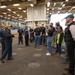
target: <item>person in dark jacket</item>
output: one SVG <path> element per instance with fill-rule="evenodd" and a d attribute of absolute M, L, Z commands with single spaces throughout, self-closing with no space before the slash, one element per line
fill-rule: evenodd
<path fill-rule="evenodd" d="M 29 34 L 28 27 L 27 25 L 24 31 L 25 39 L 25 46 L 29 46 Z"/>
<path fill-rule="evenodd" d="M 67 75 L 74 75 L 75 73 L 74 74 L 75 62 L 74 56 L 75 54 L 75 21 L 73 21 L 74 19 L 74 15 L 73 14 L 69 14 L 65 19 L 66 19 L 66 24 L 65 25 L 67 26 L 65 30 L 65 41 L 67 48 L 67 49 L 69 60 L 70 64 L 69 62 L 69 67 L 64 70 L 68 70 L 62 74 Z"/>
<path fill-rule="evenodd" d="M 0 36 L 1 40 L 0 38 L 1 42 L 2 48 L 2 55 L 5 49 L 5 26 L 3 25 L 1 25 Z"/>
<path fill-rule="evenodd" d="M 1 58 L 1 62 L 4 63 L 5 63 L 5 59 L 7 54 L 8 54 L 7 60 L 12 60 L 13 59 L 12 56 L 12 37 L 14 37 L 13 33 L 12 35 L 10 29 L 11 29 L 11 25 L 7 25 L 7 28 L 5 30 L 5 50 L 2 55 Z"/>
<path fill-rule="evenodd" d="M 63 42 L 63 36 L 64 38 L 63 31 L 63 30 L 61 26 L 59 26 L 57 31 L 56 40 L 56 52 L 59 56 L 61 53 L 61 46 Z"/>
<path fill-rule="evenodd" d="M 46 30 L 44 26 L 44 25 L 43 23 L 41 29 L 42 33 L 42 37 L 41 35 L 42 39 L 42 44 L 45 45 L 46 38 L 45 37 L 46 32 L 44 31 Z"/>
<path fill-rule="evenodd" d="M 23 43 L 23 29 L 20 27 L 18 30 L 18 44 L 20 44 L 20 41 L 22 45 Z"/>

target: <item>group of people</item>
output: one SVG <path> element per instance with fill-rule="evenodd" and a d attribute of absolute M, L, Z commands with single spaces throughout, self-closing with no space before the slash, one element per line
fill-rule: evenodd
<path fill-rule="evenodd" d="M 55 27 L 53 27 L 53 23 L 49 23 L 51 24 L 48 26 L 44 26 L 44 25 L 43 23 L 41 27 L 37 25 L 36 26 L 35 30 L 34 28 L 33 30 L 30 26 L 28 30 L 28 26 L 27 25 L 25 29 L 22 29 L 20 26 L 19 28 L 17 32 L 18 32 L 18 45 L 19 45 L 21 41 L 21 44 L 24 44 L 23 39 L 23 34 L 25 38 L 25 46 L 29 46 L 29 40 L 30 38 L 30 43 L 33 43 L 34 41 L 34 47 L 37 48 L 35 47 L 40 47 L 40 45 L 48 46 L 47 47 L 48 51 L 49 52 L 45 54 L 48 56 L 51 56 L 52 54 L 52 45 L 53 47 L 56 42 L 56 53 L 59 55 L 61 55 L 61 46 L 64 42 L 66 43 L 67 51 L 69 59 L 69 67 L 65 68 L 67 71 L 62 74 L 67 75 L 74 75 L 75 61 L 74 57 L 75 49 L 75 21 L 72 20 L 74 20 L 74 15 L 72 14 L 68 15 L 65 19 L 66 19 L 66 24 L 65 22 L 66 28 L 64 32 L 63 29 L 59 22 L 56 23 Z M 12 39 L 14 36 L 15 35 L 11 34 L 11 30 L 10 32 L 11 27 L 9 24 L 5 29 L 4 26 L 1 26 L 0 34 L 0 38 L 2 46 L 2 54 L 1 59 L 0 59 L 2 63 L 5 63 L 5 58 L 8 53 L 7 61 L 8 60 L 13 60 L 12 55 Z"/>

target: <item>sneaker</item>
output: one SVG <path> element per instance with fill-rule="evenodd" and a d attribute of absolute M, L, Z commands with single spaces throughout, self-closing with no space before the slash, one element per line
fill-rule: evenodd
<path fill-rule="evenodd" d="M 47 56 L 51 56 L 51 54 L 50 53 L 46 53 Z"/>

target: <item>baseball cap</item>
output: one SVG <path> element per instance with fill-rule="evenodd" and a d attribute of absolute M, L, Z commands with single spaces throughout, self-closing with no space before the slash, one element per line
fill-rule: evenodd
<path fill-rule="evenodd" d="M 74 20 L 74 15 L 73 14 L 69 14 L 66 18 L 65 16 L 65 19 L 69 18 L 73 18 Z"/>

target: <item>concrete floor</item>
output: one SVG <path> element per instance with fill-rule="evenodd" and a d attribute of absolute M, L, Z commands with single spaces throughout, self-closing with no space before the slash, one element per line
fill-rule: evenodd
<path fill-rule="evenodd" d="M 13 44 L 13 56 L 14 60 L 8 61 L 6 59 L 6 63 L 2 64 L 0 61 L 0 75 L 64 75 L 62 74 L 63 70 L 63 69 L 65 65 L 64 63 L 63 65 L 63 59 L 59 56 L 57 56 L 53 51 L 53 55 L 51 56 L 46 56 L 47 48 L 43 46 L 42 46 L 38 49 L 39 48 L 34 48 L 34 45 L 32 44 L 28 47 L 23 46 L 25 45 L 17 45 L 17 40 L 15 37 Z M 0 49 L 0 55 L 1 53 L 1 47 Z M 31 65 L 32 63 L 32 67 Z"/>

